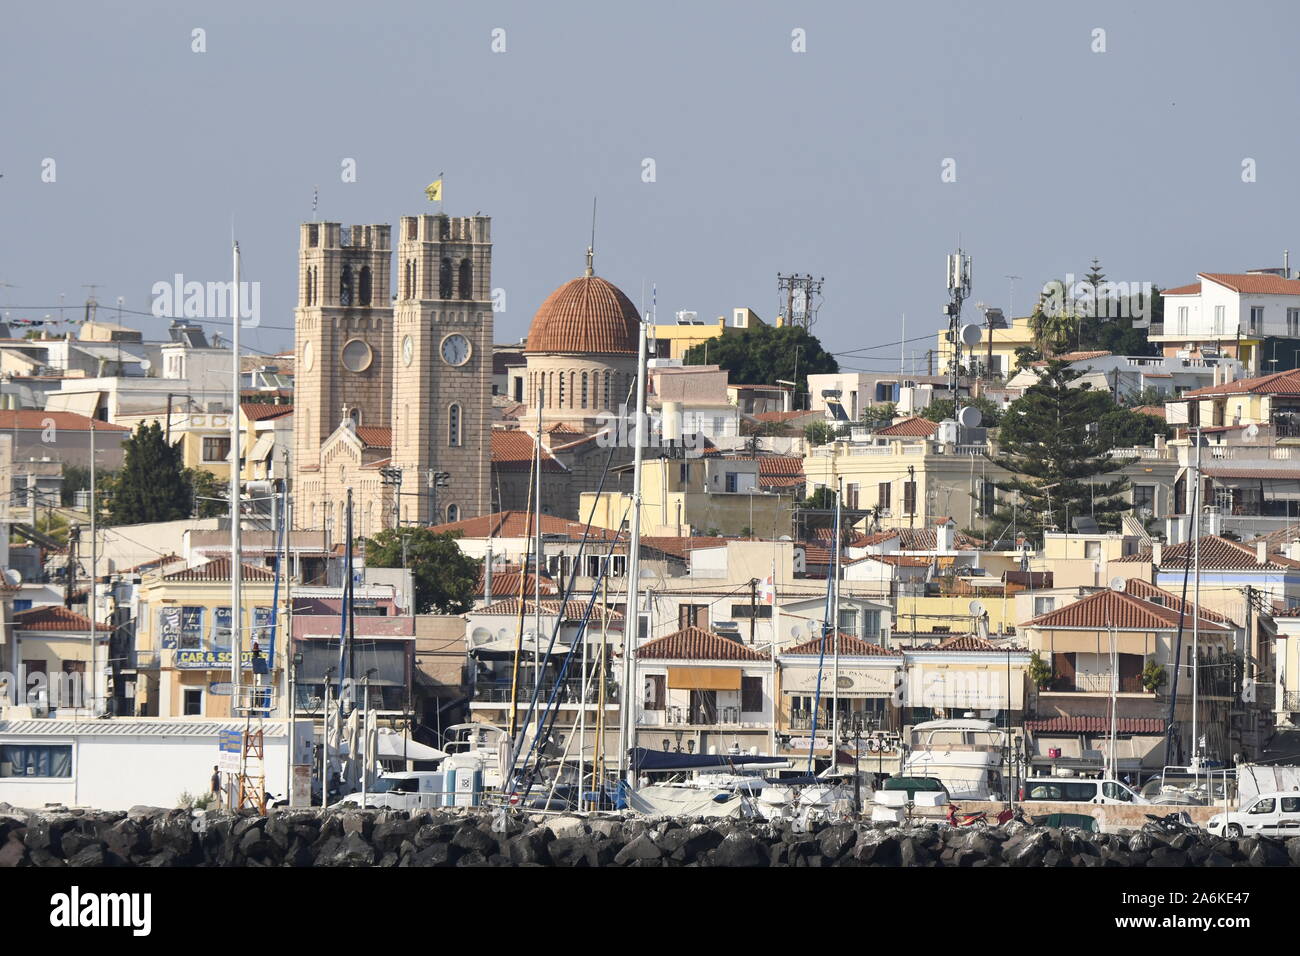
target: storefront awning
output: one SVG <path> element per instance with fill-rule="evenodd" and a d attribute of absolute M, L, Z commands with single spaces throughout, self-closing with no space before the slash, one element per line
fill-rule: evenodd
<path fill-rule="evenodd" d="M 674 689 L 739 691 L 741 687 L 741 668 L 702 667 L 668 667 L 667 687 Z"/>

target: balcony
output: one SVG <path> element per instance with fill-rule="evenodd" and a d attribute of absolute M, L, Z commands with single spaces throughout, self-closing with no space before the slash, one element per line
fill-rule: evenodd
<path fill-rule="evenodd" d="M 590 705 L 599 705 L 599 689 L 596 679 L 591 681 L 584 694 L 583 681 L 579 679 L 570 679 L 562 681 L 543 681 L 537 698 L 543 703 L 551 699 L 553 695 L 556 702 L 562 705 L 573 705 L 584 702 Z M 481 705 L 487 704 L 508 705 L 512 699 L 512 682 L 508 681 L 478 681 L 473 687 L 471 703 Z M 534 683 L 528 678 L 521 675 L 517 691 L 513 696 L 517 702 L 525 704 L 532 699 L 536 689 Z M 605 687 L 605 706 L 615 705 L 619 702 L 618 687 L 614 682 L 607 680 Z"/>
<path fill-rule="evenodd" d="M 742 721 L 742 713 L 739 707 L 731 706 L 716 708 L 692 708 L 671 705 L 658 709 L 640 708 L 637 725 L 672 729 L 695 728 L 765 728 L 770 725 L 765 721 Z"/>

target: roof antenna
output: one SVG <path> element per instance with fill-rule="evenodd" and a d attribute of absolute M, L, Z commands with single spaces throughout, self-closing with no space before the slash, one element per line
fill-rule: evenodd
<path fill-rule="evenodd" d="M 593 195 L 592 229 L 591 227 L 591 241 L 587 251 L 587 262 L 585 275 L 589 277 L 594 274 L 593 266 L 596 216 L 596 197 Z"/>

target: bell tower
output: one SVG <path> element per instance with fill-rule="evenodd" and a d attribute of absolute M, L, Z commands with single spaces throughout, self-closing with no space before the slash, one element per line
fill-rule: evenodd
<path fill-rule="evenodd" d="M 391 351 L 395 365 L 392 394 L 392 465 L 402 470 L 401 521 L 435 524 L 490 512 L 491 436 L 491 386 L 493 331 L 490 218 L 424 215 L 400 219 L 397 261 L 397 300 L 393 315 Z"/>
<path fill-rule="evenodd" d="M 386 427 L 391 423 L 393 371 L 390 286 L 391 252 L 389 224 L 343 226 L 335 222 L 313 222 L 300 225 L 299 294 L 295 317 L 295 445 L 292 466 L 295 477 L 319 470 L 319 448 L 336 429 L 346 411 L 357 425 Z M 295 480 L 296 487 L 304 488 L 303 482 Z"/>

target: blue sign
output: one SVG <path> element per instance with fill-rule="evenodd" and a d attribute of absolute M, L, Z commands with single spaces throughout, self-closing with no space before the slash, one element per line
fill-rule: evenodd
<path fill-rule="evenodd" d="M 225 753 L 235 753 L 237 754 L 242 752 L 242 731 L 237 731 L 223 730 L 219 732 L 219 751 Z"/>
<path fill-rule="evenodd" d="M 233 683 L 228 682 L 210 682 L 209 687 L 209 693 L 220 696 L 229 696 L 233 694 Z"/>
<path fill-rule="evenodd" d="M 232 654 L 228 648 L 219 650 L 179 649 L 175 652 L 174 666 L 179 669 L 221 669 L 230 670 Z M 251 669 L 251 650 L 244 650 L 241 656 L 241 669 Z"/>

